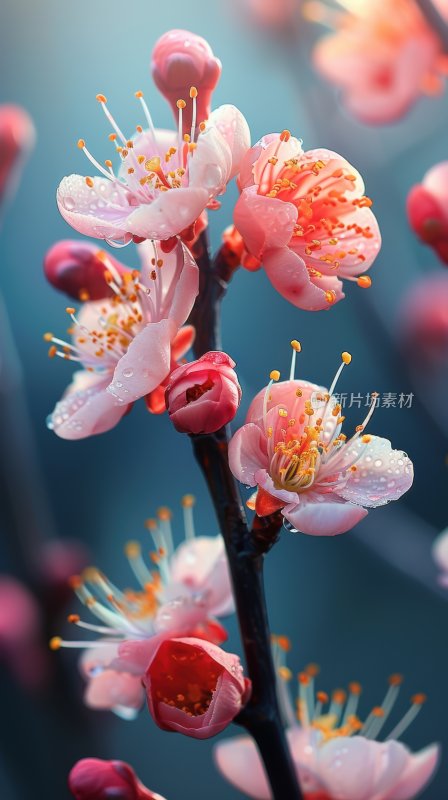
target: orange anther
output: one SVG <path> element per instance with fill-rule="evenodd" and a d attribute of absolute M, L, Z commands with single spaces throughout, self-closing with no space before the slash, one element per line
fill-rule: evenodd
<path fill-rule="evenodd" d="M 135 92 L 135 96 L 138 100 L 139 99 L 143 97 L 143 93 L 142 91 L 139 91 Z"/>
<path fill-rule="evenodd" d="M 285 652 L 289 652 L 291 649 L 291 642 L 290 640 L 287 636 L 281 635 L 277 637 L 276 642 L 280 649 L 284 651 Z"/>
<path fill-rule="evenodd" d="M 360 683 L 356 682 L 351 682 L 349 685 L 349 689 L 352 694 L 356 695 L 360 695 L 362 691 L 362 688 Z"/>
<path fill-rule="evenodd" d="M 85 180 L 86 185 L 90 188 L 93 188 L 94 186 L 94 182 L 92 178 L 90 177 L 86 177 Z"/>
<path fill-rule="evenodd" d="M 426 702 L 427 696 L 422 693 L 418 693 L 420 694 L 416 694 L 411 698 L 411 702 L 415 705 L 421 705 Z"/>
<path fill-rule="evenodd" d="M 289 130 L 285 129 L 281 132 L 280 136 L 280 140 L 286 142 L 291 138 L 291 133 Z"/>
<path fill-rule="evenodd" d="M 193 85 L 190 89 L 190 98 L 196 98 L 198 94 L 198 91 L 196 87 L 194 86 Z"/>
<path fill-rule="evenodd" d="M 403 676 L 400 674 L 393 674 L 389 677 L 388 682 L 390 686 L 398 686 L 402 684 L 403 682 Z"/>
<path fill-rule="evenodd" d="M 79 139 L 77 143 L 78 148 L 82 149 L 85 148 L 85 140 L 81 139 Z"/>
<path fill-rule="evenodd" d="M 55 636 L 50 640 L 49 645 L 50 649 L 54 651 L 55 651 L 61 648 L 62 642 L 61 638 L 57 636 Z"/>
<path fill-rule="evenodd" d="M 307 665 L 305 669 L 306 673 L 312 678 L 316 677 L 319 673 L 320 671 L 320 667 L 316 664 L 312 663 L 308 665 Z"/>
<path fill-rule="evenodd" d="M 72 624 L 75 624 L 79 622 L 80 620 L 80 618 L 78 614 L 71 614 L 67 617 L 67 621 Z"/>
<path fill-rule="evenodd" d="M 332 699 L 335 703 L 339 704 L 343 704 L 345 702 L 346 698 L 346 693 L 344 690 L 340 689 L 336 689 L 333 693 L 332 695 Z"/>
<path fill-rule="evenodd" d="M 53 345 L 49 348 L 48 353 L 49 358 L 53 358 L 56 356 L 57 350 L 56 346 L 54 345 Z"/>
<path fill-rule="evenodd" d="M 381 707 L 374 707 L 371 712 L 374 717 L 380 718 L 385 716 L 385 712 L 383 708 Z"/>
<path fill-rule="evenodd" d="M 179 109 L 183 109 L 186 107 L 186 103 L 183 99 L 179 99 L 176 104 L 178 108 Z"/>
<path fill-rule="evenodd" d="M 357 282 L 358 286 L 362 288 L 370 288 L 372 284 L 372 281 L 370 277 L 366 275 L 365 275 L 358 277 Z"/>
<path fill-rule="evenodd" d="M 96 100 L 101 103 L 107 103 L 107 98 L 102 94 L 97 94 L 96 96 Z"/>
<path fill-rule="evenodd" d="M 320 691 L 316 693 L 316 697 L 319 702 L 323 704 L 327 703 L 329 699 L 329 697 L 327 693 L 322 691 Z"/>
<path fill-rule="evenodd" d="M 163 521 L 167 521 L 171 520 L 172 516 L 172 514 L 171 510 L 167 507 L 160 507 L 157 512 L 159 519 Z"/>
<path fill-rule="evenodd" d="M 305 685 L 309 685 L 310 681 L 310 676 L 303 672 L 298 674 L 298 680 L 300 684 Z"/>

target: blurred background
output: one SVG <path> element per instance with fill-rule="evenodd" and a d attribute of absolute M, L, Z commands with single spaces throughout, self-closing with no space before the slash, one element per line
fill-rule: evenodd
<path fill-rule="evenodd" d="M 447 158 L 448 97 L 421 99 L 400 123 L 371 129 L 349 118 L 332 90 L 315 73 L 310 63 L 312 40 L 321 32 L 297 18 L 297 30 L 275 37 L 242 12 L 243 3 L 235 1 L 150 3 L 136 0 L 128 6 L 102 0 L 61 3 L 57 0 L 17 0 L 2 6 L 0 33 L 0 102 L 20 103 L 33 117 L 38 139 L 14 202 L 7 211 L 0 240 L 0 284 L 20 361 L 30 425 L 27 431 L 19 401 L 15 423 L 3 425 L 3 447 L 10 447 L 2 468 L 0 570 L 34 584 L 22 556 L 52 535 L 84 543 L 92 560 L 120 586 L 132 581 L 122 552 L 125 540 L 146 536 L 142 522 L 162 504 L 174 508 L 174 528 L 181 537 L 180 497 L 188 491 L 197 495 L 197 532 L 216 533 L 216 520 L 198 468 L 193 463 L 189 440 L 176 434 L 166 417 L 151 417 L 140 402 L 113 432 L 84 441 L 64 442 L 47 429 L 44 421 L 71 378 L 71 365 L 47 358 L 43 332 L 66 330 L 65 298 L 46 284 L 41 267 L 45 252 L 57 239 L 77 237 L 56 211 L 55 190 L 63 175 L 84 171 L 85 164 L 75 142 L 82 136 L 100 160 L 108 157 L 107 126 L 94 95 L 104 92 L 118 121 L 128 131 L 141 121 L 133 92 L 144 89 L 157 127 L 171 126 L 171 110 L 150 81 L 150 52 L 157 38 L 169 28 L 186 28 L 204 36 L 223 63 L 223 75 L 214 96 L 214 106 L 230 101 L 242 110 L 250 124 L 253 142 L 266 133 L 287 128 L 303 139 L 305 149 L 323 146 L 340 152 L 362 172 L 383 234 L 383 249 L 372 270 L 373 286 L 368 292 L 348 284 L 346 300 L 327 312 L 309 313 L 295 309 L 275 293 L 263 272 L 236 274 L 223 307 L 224 348 L 235 358 L 244 392 L 241 415 L 272 369 L 288 370 L 292 337 L 302 342 L 298 376 L 329 385 L 344 349 L 353 353 L 352 366 L 344 371 L 340 392 L 414 394 L 411 408 L 378 408 L 370 428 L 409 453 L 415 464 L 415 485 L 401 502 L 375 511 L 349 535 L 322 539 L 285 533 L 267 561 L 266 582 L 272 630 L 293 640 L 290 665 L 295 672 L 312 660 L 321 664 L 320 689 L 328 690 L 358 679 L 364 686 L 361 714 L 382 701 L 389 673 L 402 672 L 406 678 L 397 716 L 406 711 L 410 695 L 424 690 L 429 700 L 403 741 L 415 750 L 439 740 L 448 749 L 446 730 L 447 592 L 439 589 L 430 551 L 433 538 L 448 524 L 446 499 L 448 411 L 442 383 L 423 382 L 397 345 L 398 313 L 404 292 L 420 275 L 444 272 L 433 252 L 417 243 L 406 221 L 405 201 L 408 190 L 436 162 Z M 51 674 L 46 687 L 25 692 L 6 668 L 0 677 L 1 726 L 0 797 L 9 800 L 66 799 L 66 775 L 77 758 L 91 756 L 128 760 L 147 785 L 170 799 L 235 800 L 242 796 L 223 781 L 212 764 L 213 741 L 199 742 L 159 731 L 145 711 L 131 724 L 104 713 L 81 709 L 83 683 L 77 669 L 77 651 L 49 654 Z M 29 518 L 29 539 L 17 543 L 6 489 L 11 476 L 7 461 L 33 436 L 36 464 L 31 459 L 23 481 L 14 485 L 21 512 Z M 218 248 L 222 229 L 229 224 L 237 189 L 230 187 L 219 212 L 210 213 L 211 242 Z M 424 798 L 438 800 L 446 796 L 448 761 L 443 761 Z M 65 633 L 65 614 L 81 610 L 75 598 L 68 603 L 56 628 L 44 634 Z M 346 409 L 349 427 L 361 423 L 366 409 Z M 229 620 L 230 649 L 241 652 L 234 618 Z M 138 266 L 133 244 L 117 256 L 131 266 Z"/>

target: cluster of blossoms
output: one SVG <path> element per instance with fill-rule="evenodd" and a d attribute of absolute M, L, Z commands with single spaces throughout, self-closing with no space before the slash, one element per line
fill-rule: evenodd
<path fill-rule="evenodd" d="M 292 702 L 287 684 L 293 677 L 285 662 L 285 654 L 290 648 L 289 640 L 283 637 L 273 637 L 273 646 L 278 678 L 278 691 L 287 729 L 288 744 L 305 800 L 409 800 L 417 795 L 427 783 L 434 771 L 439 757 L 438 745 L 432 745 L 413 755 L 399 740 L 419 712 L 425 700 L 425 695 L 417 694 L 411 698 L 411 707 L 383 741 L 379 741 L 379 736 L 392 711 L 398 696 L 402 679 L 401 675 L 392 675 L 389 679 L 389 687 L 382 704 L 373 708 L 363 722 L 357 714 L 362 687 L 357 681 L 350 683 L 348 692 L 339 688 L 330 695 L 314 689 L 314 681 L 319 669 L 312 663 L 298 675 L 298 694 L 296 708 Z M 271 795 L 260 757 L 253 741 L 248 737 L 238 737 L 219 743 L 215 748 L 215 759 L 220 772 L 243 793 L 257 800 L 271 800 Z"/>
<path fill-rule="evenodd" d="M 65 641 L 58 637 L 51 639 L 51 648 L 57 650 L 63 647 L 83 649 L 79 668 L 87 682 L 85 701 L 91 708 L 112 710 L 124 719 L 134 719 L 146 699 L 154 722 L 164 729 L 182 732 L 196 738 L 205 738 L 220 732 L 239 712 L 250 695 L 250 684 L 244 677 L 239 658 L 222 650 L 218 645 L 226 639 L 226 632 L 214 617 L 226 616 L 234 610 L 228 566 L 222 537 L 196 537 L 193 517 L 194 497 L 186 495 L 183 500 L 185 540 L 174 549 L 170 509 L 160 508 L 157 519 L 149 519 L 146 524 L 156 548 L 150 554 L 150 568 L 143 556 L 141 545 L 133 540 L 126 545 L 125 553 L 139 586 L 135 589 L 120 590 L 99 570 L 90 568 L 70 581 L 79 599 L 99 621 L 94 624 L 83 621 L 78 614 L 71 614 L 68 619 L 74 626 L 98 634 L 100 638 L 92 641 Z"/>
<path fill-rule="evenodd" d="M 448 70 L 448 62 L 440 36 L 428 22 L 416 0 L 337 0 L 337 6 L 312 1 L 305 3 L 304 12 L 309 19 L 327 24 L 336 31 L 319 40 L 314 50 L 313 57 L 316 68 L 324 77 L 341 90 L 344 104 L 351 113 L 365 123 L 374 124 L 390 123 L 404 115 L 422 94 L 436 94 L 441 92 L 444 78 Z M 448 23 L 448 5 L 446 0 L 433 0 L 433 4 L 444 22 Z"/>

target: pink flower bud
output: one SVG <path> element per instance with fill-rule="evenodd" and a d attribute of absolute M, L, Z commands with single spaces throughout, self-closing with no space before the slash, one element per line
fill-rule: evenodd
<path fill-rule="evenodd" d="M 180 366 L 171 374 L 166 393 L 166 401 L 169 414 L 174 426 L 179 432 L 194 434 L 215 432 L 234 418 L 241 399 L 241 389 L 234 369 L 235 363 L 227 354 L 220 351 L 210 351 L 196 361 Z"/>
<path fill-rule="evenodd" d="M 425 175 L 421 183 L 413 187 L 408 194 L 407 203 L 407 212 L 410 225 L 421 241 L 433 248 L 442 262 L 448 265 L 448 162 L 442 162 L 432 167 Z"/>
<path fill-rule="evenodd" d="M 120 800 L 165 800 L 158 794 L 154 794 L 144 787 L 135 774 L 131 766 L 124 762 L 116 760 L 109 761 L 93 758 L 86 758 L 77 762 L 70 772 L 68 782 L 70 790 L 77 800 L 106 800 L 106 798 L 120 798 Z"/>
<path fill-rule="evenodd" d="M 402 300 L 398 318 L 398 333 L 402 344 L 413 363 L 417 359 L 420 364 L 440 366 L 448 361 L 448 276 L 444 273 L 435 273 L 426 276 L 413 284 Z"/>
<path fill-rule="evenodd" d="M 33 146 L 35 135 L 33 123 L 28 115 L 22 108 L 11 105 L 0 106 L 0 204 L 8 191 L 14 188 L 12 180 L 20 161 Z"/>
<path fill-rule="evenodd" d="M 44 261 L 44 270 L 47 280 L 57 289 L 77 300 L 99 300 L 115 295 L 105 278 L 113 274 L 116 270 L 120 276 L 130 271 L 113 257 L 93 244 L 79 240 L 61 240 L 53 245 L 47 252 Z"/>
<path fill-rule="evenodd" d="M 6 575 L 0 575 L 0 661 L 7 664 L 17 681 L 28 689 L 34 689 L 39 687 L 45 679 L 48 666 L 46 651 L 42 647 L 41 639 L 42 635 L 42 618 L 37 602 L 26 586 L 14 578 Z"/>
<path fill-rule="evenodd" d="M 250 680 L 245 678 L 238 656 L 227 653 L 212 643 L 194 638 L 167 639 L 156 645 L 143 679 L 149 710 L 157 725 L 163 729 L 182 733 L 200 739 L 212 737 L 229 725 L 250 697 Z"/>
<path fill-rule="evenodd" d="M 193 86 L 197 91 L 197 124 L 207 119 L 210 113 L 212 93 L 218 82 L 222 67 L 221 63 L 214 55 L 209 44 L 201 37 L 188 31 L 175 29 L 167 32 L 157 41 L 152 54 L 151 68 L 154 81 L 160 91 L 171 105 L 176 121 L 178 117 L 177 101 L 181 99 L 188 103 L 183 111 L 184 132 L 190 132 L 193 106 L 190 100 L 190 90 Z"/>

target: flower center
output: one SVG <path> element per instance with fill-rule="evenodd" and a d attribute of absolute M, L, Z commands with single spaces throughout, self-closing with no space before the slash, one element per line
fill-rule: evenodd
<path fill-rule="evenodd" d="M 155 694 L 159 701 L 178 709 L 190 716 L 201 716 L 208 710 L 219 678 L 223 672 L 223 668 L 200 648 L 192 647 L 181 642 L 169 641 L 162 644 L 158 652 L 156 662 L 151 669 L 151 680 Z"/>

